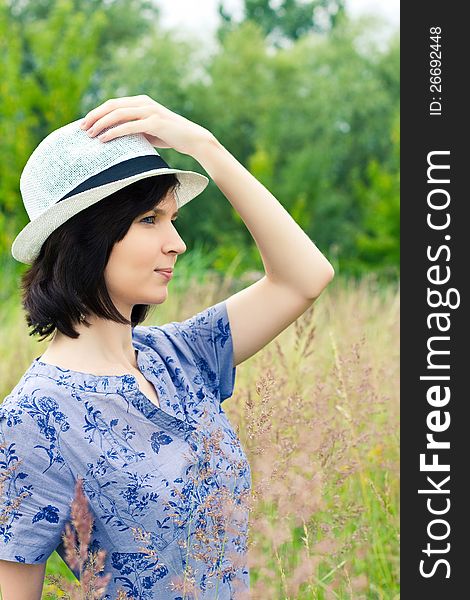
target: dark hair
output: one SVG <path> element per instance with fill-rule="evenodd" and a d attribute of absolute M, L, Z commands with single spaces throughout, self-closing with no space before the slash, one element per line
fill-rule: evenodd
<path fill-rule="evenodd" d="M 33 328 L 29 335 L 41 335 L 41 342 L 56 330 L 74 339 L 80 335 L 73 327 L 73 323 L 86 322 L 81 317 L 92 314 L 118 323 L 136 325 L 144 321 L 148 315 L 151 305 L 134 304 L 130 321 L 120 314 L 110 298 L 105 284 L 104 271 L 114 244 L 123 239 L 135 218 L 161 203 L 168 194 L 181 186 L 175 174 L 165 174 L 142 179 L 129 185 L 79 212 L 56 229 L 45 241 L 38 256 L 30 267 L 21 277 L 22 300 L 28 326 Z"/>

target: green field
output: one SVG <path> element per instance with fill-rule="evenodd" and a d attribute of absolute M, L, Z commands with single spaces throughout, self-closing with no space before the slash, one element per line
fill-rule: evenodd
<path fill-rule="evenodd" d="M 238 366 L 234 394 L 222 406 L 238 433 L 251 464 L 253 483 L 253 505 L 250 515 L 250 538 L 248 560 L 251 576 L 251 598 L 288 600 L 373 599 L 398 599 L 399 590 L 399 289 L 397 285 L 380 285 L 370 276 L 357 282 L 336 277 L 310 309 L 259 353 Z M 46 346 L 28 337 L 18 299 L 12 298 L 2 309 L 2 398 L 15 385 L 33 357 L 39 356 Z M 181 281 L 171 289 L 168 299 L 145 324 L 160 324 L 173 320 L 180 320 L 232 294 L 242 287 L 228 276 L 223 282 L 210 275 L 199 283 L 190 283 L 191 295 L 182 293 L 189 286 Z M 43 598 L 66 598 L 55 586 L 47 582 L 47 575 L 61 575 L 69 581 L 77 581 L 62 559 L 55 552 L 48 560 Z"/>

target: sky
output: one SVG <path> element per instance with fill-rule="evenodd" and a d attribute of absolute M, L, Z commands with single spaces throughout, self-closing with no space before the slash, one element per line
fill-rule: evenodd
<path fill-rule="evenodd" d="M 197 3 L 193 0 L 154 0 L 161 9 L 161 23 L 164 28 L 187 30 L 194 34 L 203 33 L 206 37 L 209 30 L 214 31 L 218 21 L 217 8 L 218 0 L 201 0 Z M 392 29 L 399 29 L 400 0 L 363 0 L 346 0 L 346 6 L 351 16 L 358 16 L 365 13 L 379 14 L 383 16 Z M 234 12 L 237 17 L 241 14 L 242 0 L 224 0 L 224 6 Z"/>

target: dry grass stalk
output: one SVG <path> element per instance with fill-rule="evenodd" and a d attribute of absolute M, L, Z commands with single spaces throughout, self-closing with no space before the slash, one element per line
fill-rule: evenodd
<path fill-rule="evenodd" d="M 62 537 L 65 551 L 65 561 L 72 570 L 79 572 L 79 582 L 70 583 L 61 576 L 49 575 L 45 579 L 66 595 L 69 600 L 97 600 L 103 597 L 111 577 L 109 573 L 101 577 L 96 575 L 104 570 L 106 551 L 101 549 L 96 552 L 89 552 L 93 522 L 92 514 L 89 508 L 88 502 L 83 490 L 83 480 L 78 477 L 75 487 L 74 498 L 71 504 L 71 520 L 73 528 L 66 522 L 65 531 Z M 130 600 L 123 591 L 119 590 L 117 600 L 123 599 Z"/>
<path fill-rule="evenodd" d="M 12 464 L 7 467 L 8 462 L 7 449 L 7 444 L 0 444 L 0 454 L 5 456 L 5 461 L 0 460 L 0 462 L 2 469 L 0 472 L 0 498 L 3 498 L 4 489 L 7 481 L 11 480 L 13 474 L 21 465 L 23 461 L 22 459 L 16 460 Z M 9 519 L 9 514 L 14 511 L 16 511 L 24 499 L 30 494 L 26 491 L 17 496 L 13 501 L 9 500 L 1 503 L 0 510 L 0 526 L 5 524 Z"/>
<path fill-rule="evenodd" d="M 184 532 L 177 542 L 185 551 L 186 565 L 182 573 L 173 576 L 168 590 L 180 592 L 184 600 L 189 599 L 197 600 L 200 590 L 200 582 L 204 580 L 204 587 L 217 597 L 219 585 L 222 579 L 229 579 L 234 593 L 241 600 L 248 589 L 242 580 L 241 571 L 247 567 L 246 555 L 226 549 L 227 538 L 232 534 L 237 535 L 247 530 L 248 522 L 247 514 L 250 509 L 250 497 L 249 490 L 242 491 L 235 496 L 231 483 L 231 479 L 220 481 L 218 486 L 208 491 L 208 481 L 218 480 L 220 475 L 213 465 L 221 455 L 229 466 L 228 473 L 236 474 L 244 463 L 233 458 L 222 448 L 223 431 L 210 425 L 210 418 L 206 410 L 192 436 L 198 452 L 191 447 L 186 458 L 191 466 L 183 491 L 177 487 L 173 487 L 173 502 L 179 501 L 179 508 L 185 516 L 184 522 L 180 517 L 180 512 L 167 504 L 173 510 L 170 514 L 177 528 Z M 198 500 L 200 487 L 204 486 L 205 495 L 202 502 Z M 150 554 L 153 548 L 140 549 Z"/>
<path fill-rule="evenodd" d="M 390 407 L 390 396 L 382 392 L 381 383 L 390 379 L 385 369 L 378 371 L 373 351 L 369 350 L 370 339 L 365 334 L 348 346 L 348 340 L 338 344 L 333 333 L 330 339 L 330 366 L 326 368 L 326 359 L 321 357 L 312 320 L 313 306 L 294 325 L 293 348 L 287 348 L 279 337 L 254 359 L 257 374 L 256 395 L 252 393 L 250 384 L 238 391 L 245 404 L 230 415 L 232 422 L 244 423 L 244 446 L 252 464 L 254 509 L 251 514 L 248 566 L 257 572 L 258 579 L 252 587 L 252 598 L 278 597 L 294 599 L 303 589 L 315 594 L 321 589 L 325 597 L 337 598 L 339 587 L 345 583 L 349 592 L 364 585 L 364 578 L 349 580 L 341 566 L 347 553 L 364 546 L 370 536 L 367 520 L 362 517 L 371 510 L 367 490 L 371 487 L 379 495 L 367 473 L 375 447 L 379 449 L 388 435 L 392 437 L 396 422 L 383 419 Z M 351 498 L 343 491 L 349 482 L 357 479 L 364 486 L 362 500 Z M 294 531 L 304 527 L 303 550 L 294 539 Z M 328 564 L 331 568 L 327 577 L 319 577 L 319 564 Z M 339 534 L 352 522 L 358 527 L 348 536 Z M 397 463 L 386 463 L 384 458 L 378 466 L 397 468 Z M 292 558 L 297 555 L 299 560 L 295 565 Z M 382 505 L 387 508 L 386 500 L 382 497 Z M 309 392 L 306 384 L 313 382 Z M 314 355 L 318 356 L 315 362 L 310 359 Z"/>

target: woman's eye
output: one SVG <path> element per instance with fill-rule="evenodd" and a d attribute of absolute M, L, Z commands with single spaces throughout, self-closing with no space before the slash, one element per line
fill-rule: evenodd
<path fill-rule="evenodd" d="M 146 217 L 141 220 L 144 221 L 147 219 L 154 219 L 155 221 L 155 215 L 151 215 L 151 216 Z M 173 219 L 172 220 L 173 224 L 177 219 L 177 218 Z"/>

